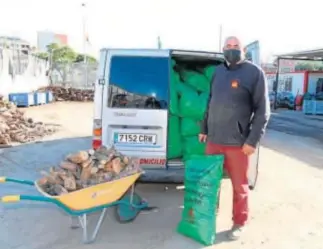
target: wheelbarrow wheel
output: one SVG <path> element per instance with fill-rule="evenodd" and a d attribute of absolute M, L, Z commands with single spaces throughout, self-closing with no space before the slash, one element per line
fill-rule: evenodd
<path fill-rule="evenodd" d="M 128 192 L 120 199 L 123 201 L 130 204 L 118 204 L 115 208 L 115 214 L 116 220 L 120 223 L 129 223 L 135 220 L 141 210 L 132 206 L 131 203 L 131 194 L 132 193 Z M 132 199 L 132 204 L 136 205 L 140 205 L 143 201 L 143 199 L 136 193 L 134 193 Z"/>

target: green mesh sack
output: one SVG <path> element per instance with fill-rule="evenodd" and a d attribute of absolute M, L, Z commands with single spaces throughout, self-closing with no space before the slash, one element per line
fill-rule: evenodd
<path fill-rule="evenodd" d="M 185 162 L 185 181 L 184 208 L 182 212 L 182 218 L 177 227 L 177 232 L 191 238 L 207 246 L 211 245 L 215 243 L 216 229 L 216 211 L 218 203 L 219 190 L 223 173 L 223 169 L 224 155 L 201 155 L 199 156 L 191 156 L 190 159 Z"/>
<path fill-rule="evenodd" d="M 168 130 L 167 145 L 167 159 L 172 159 L 177 158 L 182 156 L 182 145 L 180 131 L 180 121 L 178 117 L 174 116 L 169 116 Z"/>
<path fill-rule="evenodd" d="M 198 91 L 205 92 L 209 92 L 210 90 L 210 83 L 208 78 L 203 74 L 199 73 L 195 71 L 185 71 L 183 75 L 183 79 L 186 84 L 189 85 Z"/>
<path fill-rule="evenodd" d="M 178 115 L 179 113 L 179 105 L 177 89 L 177 85 L 180 83 L 181 83 L 179 75 L 174 71 L 171 72 L 170 87 L 170 102 L 169 109 L 170 113 L 174 115 Z"/>
<path fill-rule="evenodd" d="M 191 87 L 182 82 L 180 82 L 176 85 L 176 89 L 179 96 L 181 96 L 187 92 L 192 91 L 196 92 L 195 91 L 192 87 Z"/>
<path fill-rule="evenodd" d="M 204 70 L 204 74 L 209 81 L 209 82 L 211 81 L 213 76 L 215 72 L 215 66 L 209 66 Z"/>
<path fill-rule="evenodd" d="M 205 153 L 206 147 L 206 143 L 203 143 L 199 142 L 198 136 L 196 135 L 197 136 L 183 137 L 183 154 L 184 160 L 187 160 L 192 155 L 204 155 Z"/>
<path fill-rule="evenodd" d="M 184 136 L 191 136 L 198 135 L 200 132 L 200 121 L 195 120 L 190 118 L 182 118 L 181 123 L 181 135 Z"/>
<path fill-rule="evenodd" d="M 181 117 L 191 118 L 197 120 L 203 120 L 205 111 L 206 111 L 209 94 L 207 93 L 203 93 L 199 95 L 198 93 L 188 88 L 182 92 L 181 97 L 179 103 L 179 112 Z"/>

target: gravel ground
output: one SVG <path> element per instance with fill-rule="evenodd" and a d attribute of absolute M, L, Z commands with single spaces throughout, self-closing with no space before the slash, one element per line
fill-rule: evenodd
<path fill-rule="evenodd" d="M 251 218 L 246 232 L 241 240 L 234 242 L 226 241 L 226 232 L 231 226 L 231 187 L 229 181 L 224 181 L 221 196 L 220 214 L 217 221 L 218 237 L 218 243 L 211 247 L 204 247 L 187 238 L 182 237 L 175 232 L 176 226 L 180 218 L 183 195 L 182 191 L 176 190 L 174 186 L 170 186 L 168 191 L 164 191 L 165 185 L 139 185 L 139 191 L 151 204 L 160 207 L 160 211 L 156 213 L 142 214 L 131 224 L 118 224 L 115 220 L 111 209 L 95 244 L 89 246 L 80 244 L 81 232 L 69 229 L 68 219 L 52 205 L 37 203 L 21 203 L 13 205 L 0 205 L 0 249 L 79 249 L 83 248 L 100 249 L 112 248 L 153 249 L 190 249 L 207 248 L 230 249 L 283 249 L 287 248 L 300 249 L 322 249 L 323 225 L 323 195 L 319 194 L 323 186 L 323 163 L 322 144 L 313 139 L 288 134 L 270 129 L 265 137 L 260 159 L 260 176 L 256 190 L 252 191 L 250 200 Z M 0 174 L 31 179 L 37 179 L 39 170 L 50 166 L 61 160 L 68 152 L 89 147 L 92 124 L 92 115 L 93 105 L 89 103 L 56 103 L 50 105 L 35 107 L 26 109 L 27 114 L 37 120 L 61 125 L 61 131 L 47 139 L 42 143 L 23 145 L 0 151 Z M 0 187 L 0 195 L 19 193 L 35 194 L 33 188 L 9 184 Z"/>

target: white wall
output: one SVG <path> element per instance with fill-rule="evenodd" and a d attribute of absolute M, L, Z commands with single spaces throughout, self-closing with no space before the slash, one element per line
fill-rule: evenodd
<path fill-rule="evenodd" d="M 273 91 L 274 82 L 276 78 L 276 74 L 275 74 L 269 73 L 271 74 L 266 74 L 266 75 L 268 86 L 269 91 Z"/>
<path fill-rule="evenodd" d="M 316 85 L 317 81 L 319 78 L 323 78 L 323 73 L 309 73 L 308 90 L 309 93 L 314 94 L 316 93 Z"/>
<path fill-rule="evenodd" d="M 303 90 L 304 86 L 304 76 L 305 76 L 303 72 L 299 72 L 301 73 L 284 73 L 281 78 L 283 79 L 287 77 L 292 77 L 292 91 L 291 91 L 295 97 L 298 94 L 304 94 Z"/>
<path fill-rule="evenodd" d="M 26 57 L 27 65 L 24 71 L 18 72 L 17 68 L 17 63 L 13 63 L 14 58 L 11 50 L 3 49 L 5 50 L 0 50 L 0 94 L 7 98 L 9 93 L 21 93 L 34 91 L 41 87 L 49 85 L 49 79 L 46 75 L 47 65 L 46 61 L 41 60 L 30 55 Z M 15 72 L 11 75 L 10 72 Z"/>
<path fill-rule="evenodd" d="M 284 85 L 288 78 L 291 77 L 292 79 L 292 87 L 291 91 L 295 97 L 297 94 L 303 94 L 304 74 L 305 73 L 301 72 L 299 73 L 280 73 L 279 76 L 278 92 L 284 91 Z M 269 73 L 271 74 L 266 74 L 267 79 L 269 88 L 269 92 L 273 90 L 273 84 L 276 79 L 276 74 Z"/>

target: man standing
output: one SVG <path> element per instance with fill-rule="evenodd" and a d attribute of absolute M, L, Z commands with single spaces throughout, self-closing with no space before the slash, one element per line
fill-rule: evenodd
<path fill-rule="evenodd" d="M 200 142 L 207 142 L 206 154 L 221 154 L 225 155 L 224 168 L 231 180 L 233 188 L 233 226 L 228 237 L 234 240 L 239 238 L 248 218 L 248 179 L 247 175 L 249 160 L 249 156 L 254 153 L 259 142 L 265 131 L 270 115 L 270 104 L 266 78 L 262 69 L 244 58 L 244 49 L 240 41 L 237 37 L 228 37 L 225 41 L 223 50 L 225 59 L 225 63 L 217 67 L 215 75 L 213 76 L 212 85 L 208 108 L 199 138 Z"/>

